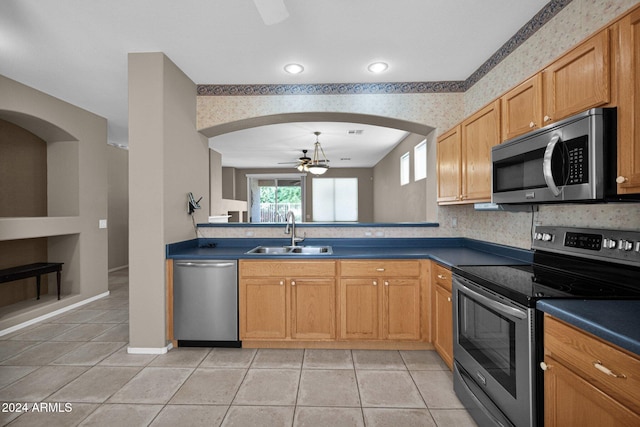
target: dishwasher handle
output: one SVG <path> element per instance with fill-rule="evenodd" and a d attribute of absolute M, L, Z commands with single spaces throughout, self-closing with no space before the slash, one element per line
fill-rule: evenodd
<path fill-rule="evenodd" d="M 201 268 L 199 267 L 210 268 L 222 268 L 235 267 L 235 263 L 231 262 L 223 262 L 201 261 L 179 261 L 175 263 L 175 266 L 188 267 L 194 267 Z"/>

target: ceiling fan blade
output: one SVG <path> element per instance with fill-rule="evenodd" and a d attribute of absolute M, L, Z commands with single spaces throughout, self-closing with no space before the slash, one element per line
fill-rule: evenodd
<path fill-rule="evenodd" d="M 289 14 L 283 0 L 253 0 L 256 7 L 265 25 L 271 25 L 279 23 L 289 17 Z"/>
<path fill-rule="evenodd" d="M 276 164 L 298 164 L 302 162 L 297 161 L 292 161 L 290 162 L 279 162 Z"/>

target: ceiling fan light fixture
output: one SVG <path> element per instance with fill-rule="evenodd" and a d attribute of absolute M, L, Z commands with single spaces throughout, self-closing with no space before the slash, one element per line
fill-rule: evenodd
<path fill-rule="evenodd" d="M 322 175 L 327 172 L 328 168 L 328 166 L 320 164 L 314 164 L 308 167 L 308 171 L 312 174 L 317 175 Z"/>
<path fill-rule="evenodd" d="M 284 69 L 287 73 L 292 74 L 299 74 L 303 72 L 305 68 L 301 65 L 296 63 L 291 63 L 284 66 Z"/>
<path fill-rule="evenodd" d="M 370 72 L 378 74 L 383 72 L 387 70 L 388 68 L 388 64 L 384 62 L 374 62 L 370 64 L 369 64 L 367 68 Z"/>

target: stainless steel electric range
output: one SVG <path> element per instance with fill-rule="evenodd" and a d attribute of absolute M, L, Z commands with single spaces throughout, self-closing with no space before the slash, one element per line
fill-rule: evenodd
<path fill-rule="evenodd" d="M 453 268 L 454 376 L 454 391 L 480 426 L 538 426 L 543 424 L 543 376 L 537 365 L 543 358 L 542 337 L 542 313 L 535 308 L 537 300 L 548 298 L 600 299 L 640 299 L 640 231 L 627 231 L 579 228 L 538 226 L 533 235 L 533 264 L 506 266 L 459 266 Z"/>

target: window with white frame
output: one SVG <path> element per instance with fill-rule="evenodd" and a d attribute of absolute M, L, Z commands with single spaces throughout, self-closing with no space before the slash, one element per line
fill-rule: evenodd
<path fill-rule="evenodd" d="M 418 181 L 427 177 L 427 148 L 426 139 L 425 139 L 414 147 L 414 181 Z"/>
<path fill-rule="evenodd" d="M 312 178 L 312 185 L 313 221 L 330 222 L 338 221 L 351 222 L 358 221 L 358 178 Z"/>
<path fill-rule="evenodd" d="M 410 181 L 410 154 L 411 153 L 407 152 L 400 157 L 400 185 L 407 185 Z"/>

